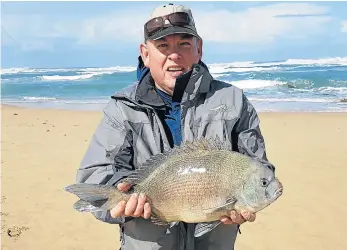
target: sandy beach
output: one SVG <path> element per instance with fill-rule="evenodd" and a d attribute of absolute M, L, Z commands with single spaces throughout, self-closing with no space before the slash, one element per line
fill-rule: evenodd
<path fill-rule="evenodd" d="M 91 215 L 73 210 L 72 205 L 76 198 L 62 189 L 75 181 L 76 171 L 88 145 L 92 135 L 102 116 L 102 112 L 18 108 L 2 105 L 1 212 L 2 243 L 2 250 L 102 250 L 119 249 L 119 241 L 118 226 L 100 222 Z M 284 184 L 284 194 L 277 202 L 259 213 L 256 222 L 242 225 L 236 244 L 236 250 L 347 250 L 346 226 L 347 219 L 347 113 L 260 113 L 261 126 L 266 142 L 268 157 L 275 164 L 277 175 Z"/>

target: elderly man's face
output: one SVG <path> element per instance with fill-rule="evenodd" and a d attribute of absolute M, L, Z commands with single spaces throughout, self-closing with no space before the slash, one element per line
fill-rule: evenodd
<path fill-rule="evenodd" d="M 198 63 L 202 55 L 202 42 L 194 37 L 184 34 L 173 34 L 165 37 L 159 40 L 150 40 L 140 46 L 141 54 L 145 66 L 149 68 L 152 76 L 158 88 L 172 95 L 175 85 L 176 78 L 180 75 L 190 70 L 193 64 Z"/>

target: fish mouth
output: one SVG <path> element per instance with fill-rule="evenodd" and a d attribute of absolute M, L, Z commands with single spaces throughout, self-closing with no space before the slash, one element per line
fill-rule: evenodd
<path fill-rule="evenodd" d="M 275 192 L 274 195 L 276 198 L 276 199 L 282 195 L 283 193 L 283 186 L 281 182 L 276 178 L 276 180 L 278 183 L 278 188 Z"/>
<path fill-rule="evenodd" d="M 277 189 L 269 200 L 273 201 L 272 202 L 277 200 L 283 193 L 283 188 L 278 188 L 280 189 Z"/>
<path fill-rule="evenodd" d="M 275 191 L 274 196 L 278 198 L 280 196 L 283 194 L 283 188 L 279 188 L 279 189 Z"/>
<path fill-rule="evenodd" d="M 283 184 L 276 179 L 273 181 L 272 181 L 266 189 L 265 194 L 268 199 L 268 200 L 273 201 L 277 200 L 283 193 Z"/>

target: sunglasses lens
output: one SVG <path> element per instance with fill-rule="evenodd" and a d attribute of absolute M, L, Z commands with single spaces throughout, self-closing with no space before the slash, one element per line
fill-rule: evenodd
<path fill-rule="evenodd" d="M 171 23 L 171 24 L 176 25 L 189 25 L 190 21 L 190 19 L 188 14 L 183 12 L 177 12 L 179 13 L 175 13 L 169 16 L 168 18 Z"/>
<path fill-rule="evenodd" d="M 159 18 L 155 18 L 151 20 L 146 23 L 146 28 L 148 33 L 152 33 L 155 32 L 163 27 L 164 22 L 162 17 L 157 17 Z"/>
<path fill-rule="evenodd" d="M 165 27 L 167 27 L 167 25 L 165 25 L 165 20 L 168 19 L 171 24 L 171 25 L 175 25 L 179 26 L 188 25 L 190 24 L 190 18 L 188 14 L 184 12 L 178 12 L 162 17 L 153 18 L 145 24 L 145 28 L 149 36 L 156 32 Z"/>

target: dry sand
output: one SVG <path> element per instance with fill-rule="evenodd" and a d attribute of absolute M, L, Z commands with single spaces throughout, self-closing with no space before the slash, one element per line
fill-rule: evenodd
<path fill-rule="evenodd" d="M 77 168 L 101 116 L 101 112 L 88 112 L 16 108 L 2 105 L 2 173 L 1 177 L 2 235 L 2 249 L 10 250 L 107 250 L 119 248 L 118 226 L 100 222 L 91 215 L 74 211 L 72 205 L 76 198 L 62 190 L 65 186 L 74 182 Z M 277 174 L 284 184 L 284 194 L 277 202 L 260 213 L 254 223 L 244 224 L 241 228 L 242 234 L 237 237 L 236 250 L 321 250 L 347 250 L 347 244 L 347 113 L 260 113 L 261 125 L 266 142 L 269 159 L 277 166 Z"/>

